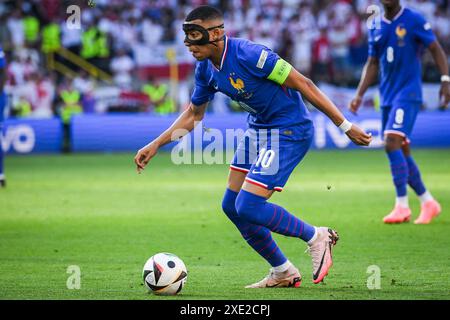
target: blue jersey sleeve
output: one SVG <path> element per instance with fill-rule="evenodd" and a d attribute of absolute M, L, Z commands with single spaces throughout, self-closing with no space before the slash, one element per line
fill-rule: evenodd
<path fill-rule="evenodd" d="M 436 40 L 436 38 L 432 30 L 430 23 L 426 21 L 426 19 L 421 15 L 417 13 L 416 16 L 414 27 L 414 34 L 417 40 L 418 40 L 422 43 L 427 47 Z"/>
<path fill-rule="evenodd" d="M 380 57 L 379 52 L 379 46 L 377 42 L 379 36 L 377 36 L 375 27 L 369 30 L 368 35 L 368 53 L 369 57 L 373 57 L 378 58 Z"/>
<path fill-rule="evenodd" d="M 6 63 L 5 54 L 1 47 L 0 50 L 0 68 L 3 69 L 6 67 Z"/>
<path fill-rule="evenodd" d="M 201 63 L 197 63 L 195 71 L 195 87 L 191 99 L 192 104 L 199 106 L 212 100 L 216 91 L 215 89 L 208 85 L 208 77 L 209 79 L 208 73 L 207 64 L 203 62 L 199 62 Z"/>
<path fill-rule="evenodd" d="M 238 50 L 238 57 L 241 67 L 247 71 L 253 76 L 257 78 L 268 78 L 274 69 L 277 63 L 280 58 L 277 54 L 270 49 L 262 45 L 257 44 L 253 43 L 246 43 L 245 45 L 241 45 Z"/>

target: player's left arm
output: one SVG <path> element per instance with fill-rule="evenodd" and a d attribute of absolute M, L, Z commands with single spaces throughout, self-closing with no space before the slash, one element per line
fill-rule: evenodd
<path fill-rule="evenodd" d="M 1 48 L 0 49 L 0 94 L 1 94 L 3 90 L 6 83 L 6 78 L 7 78 L 6 74 L 6 70 L 5 55 Z"/>
<path fill-rule="evenodd" d="M 450 81 L 448 65 L 447 58 L 445 53 L 443 49 L 437 40 L 430 44 L 428 48 L 434 60 L 441 75 L 441 87 L 439 93 L 440 99 L 441 104 L 442 102 L 442 107 L 446 108 L 450 101 Z"/>
<path fill-rule="evenodd" d="M 432 56 L 441 74 L 441 86 L 439 94 L 441 99 L 440 103 L 441 102 L 445 108 L 450 100 L 450 82 L 447 58 L 445 53 L 438 41 L 433 31 L 430 23 L 420 14 L 416 14 L 413 21 L 414 25 L 413 32 L 415 40 L 420 42 L 429 49 Z"/>
<path fill-rule="evenodd" d="M 337 126 L 346 133 L 349 138 L 356 144 L 365 146 L 369 145 L 372 139 L 371 135 L 366 133 L 362 129 L 346 120 L 343 114 L 327 96 L 308 78 L 304 76 L 292 67 L 290 67 L 290 71 L 285 80 L 281 84 L 298 91 L 311 103 L 318 109 L 329 117 L 333 122 Z"/>

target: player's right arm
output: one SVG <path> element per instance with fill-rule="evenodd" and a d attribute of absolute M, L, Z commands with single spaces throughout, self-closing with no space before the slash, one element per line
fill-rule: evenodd
<path fill-rule="evenodd" d="M 6 81 L 6 69 L 5 54 L 1 47 L 0 48 L 0 94 L 2 94 Z"/>
<path fill-rule="evenodd" d="M 360 106 L 364 95 L 368 88 L 377 81 L 379 70 L 379 62 L 378 58 L 370 55 L 364 67 L 360 81 L 355 96 L 350 103 L 349 108 L 351 112 L 356 113 Z"/>
<path fill-rule="evenodd" d="M 179 139 L 194 129 L 196 124 L 203 119 L 209 101 L 213 99 L 216 90 L 209 85 L 208 80 L 210 74 L 208 71 L 206 63 L 198 63 L 195 70 L 195 88 L 191 98 L 191 103 L 187 109 L 176 119 L 172 125 L 157 138 L 138 151 L 134 159 L 137 168 L 137 172 L 141 173 L 150 160 L 155 156 L 159 148 L 171 142 Z"/>
<path fill-rule="evenodd" d="M 198 106 L 196 106 L 191 103 L 189 107 L 183 112 L 179 116 L 168 129 L 164 131 L 161 135 L 139 150 L 134 159 L 137 168 L 137 172 L 141 173 L 150 160 L 155 156 L 159 148 L 171 142 L 179 139 L 189 132 L 193 130 L 196 124 L 203 119 L 208 102 Z"/>

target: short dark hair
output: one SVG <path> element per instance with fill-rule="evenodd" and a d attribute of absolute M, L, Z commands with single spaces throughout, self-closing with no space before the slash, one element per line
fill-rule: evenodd
<path fill-rule="evenodd" d="M 204 5 L 196 8 L 191 11 L 187 16 L 185 20 L 187 22 L 195 20 L 200 20 L 205 21 L 219 19 L 223 19 L 223 13 L 218 9 L 214 7 L 206 5 Z"/>

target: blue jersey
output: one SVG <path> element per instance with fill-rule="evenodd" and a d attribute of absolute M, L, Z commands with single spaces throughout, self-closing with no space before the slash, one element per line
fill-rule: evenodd
<path fill-rule="evenodd" d="M 419 13 L 407 8 L 402 8 L 395 18 L 391 21 L 383 17 L 381 24 L 381 28 L 374 28 L 369 31 L 369 56 L 379 58 L 381 72 L 380 77 L 380 90 L 383 107 L 387 107 L 402 103 L 414 102 L 418 103 L 422 103 L 421 78 L 421 52 L 423 47 L 428 47 L 431 43 L 435 41 L 435 37 L 428 22 Z"/>
<path fill-rule="evenodd" d="M 0 92 L 0 122 L 2 122 L 4 117 L 4 109 L 6 105 L 6 95 L 3 89 Z M 6 63 L 5 54 L 1 47 L 0 48 L 0 72 L 5 72 L 6 74 Z"/>
<path fill-rule="evenodd" d="M 194 105 L 200 105 L 213 99 L 215 93 L 219 91 L 225 94 L 238 103 L 245 111 L 249 112 L 248 123 L 251 128 L 283 128 L 300 125 L 311 126 L 312 122 L 309 117 L 308 111 L 299 93 L 295 90 L 288 88 L 268 79 L 280 57 L 267 47 L 242 39 L 225 37 L 220 69 L 216 68 L 210 60 L 204 60 L 197 63 L 195 71 L 195 88 L 191 100 Z"/>
<path fill-rule="evenodd" d="M 5 54 L 2 48 L 0 46 L 0 69 L 5 69 L 6 67 L 6 63 Z"/>

